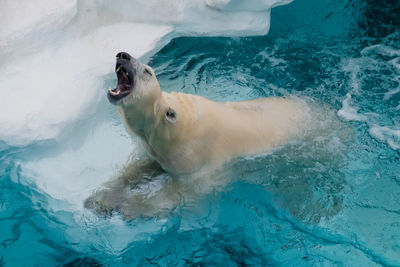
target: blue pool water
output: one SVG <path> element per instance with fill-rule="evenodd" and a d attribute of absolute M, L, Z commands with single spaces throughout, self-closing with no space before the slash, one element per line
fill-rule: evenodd
<path fill-rule="evenodd" d="M 115 108 L 108 103 L 104 94 L 93 115 L 76 124 L 58 141 L 39 141 L 23 147 L 11 146 L 0 140 L 0 266 L 111 266 L 178 265 L 269 266 L 400 266 L 400 2 L 387 0 L 343 1 L 296 0 L 290 4 L 272 9 L 270 33 L 266 36 L 252 37 L 180 37 L 174 39 L 147 60 L 155 70 L 163 90 L 199 94 L 216 101 L 241 100 L 269 96 L 294 95 L 313 100 L 326 108 L 320 115 L 324 130 L 309 139 L 290 144 L 268 155 L 237 160 L 232 167 L 234 171 L 228 185 L 204 194 L 193 202 L 180 205 L 167 216 L 126 222 L 117 215 L 105 218 L 96 216 L 82 207 L 83 199 L 111 177 L 120 168 L 136 145 L 125 132 Z M 103 76 L 104 89 L 116 83 L 114 73 Z"/>

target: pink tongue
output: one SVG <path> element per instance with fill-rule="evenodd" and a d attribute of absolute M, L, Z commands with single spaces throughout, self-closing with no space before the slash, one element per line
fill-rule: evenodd
<path fill-rule="evenodd" d="M 118 84 L 117 89 L 119 91 L 122 93 L 126 92 L 127 91 L 129 90 L 125 88 L 127 87 L 123 84 Z"/>

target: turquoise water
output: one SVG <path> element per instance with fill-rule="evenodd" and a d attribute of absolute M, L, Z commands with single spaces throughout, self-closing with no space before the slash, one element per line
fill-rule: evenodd
<path fill-rule="evenodd" d="M 141 219 L 125 222 L 116 214 L 109 218 L 100 218 L 82 208 L 82 198 L 110 178 L 128 157 L 136 141 L 131 142 L 114 107 L 108 104 L 105 95 L 96 108 L 95 115 L 83 120 L 68 131 L 60 142 L 43 141 L 24 147 L 12 147 L 0 142 L 0 266 L 44 265 L 87 266 L 199 265 L 314 266 L 400 266 L 400 10 L 400 4 L 395 1 L 317 1 L 295 0 L 292 4 L 272 9 L 271 31 L 267 36 L 239 38 L 183 37 L 174 39 L 147 61 L 155 70 L 163 90 L 200 94 L 216 101 L 241 100 L 274 95 L 295 95 L 326 104 L 326 113 L 320 114 L 327 127 L 320 136 L 290 144 L 269 155 L 239 160 L 233 164 L 234 174 L 228 185 L 203 195 L 193 203 L 180 205 L 166 217 Z M 105 88 L 115 83 L 114 73 L 103 76 Z"/>

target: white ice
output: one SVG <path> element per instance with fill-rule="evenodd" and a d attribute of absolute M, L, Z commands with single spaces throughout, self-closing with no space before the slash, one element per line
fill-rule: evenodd
<path fill-rule="evenodd" d="M 78 40 L 66 40 L 60 47 L 49 47 L 43 51 L 24 56 L 21 60 L 16 55 L 15 60 L 9 62 L 1 67 L 0 78 L 0 86 L 3 96 L 0 100 L 0 139 L 12 145 L 25 145 L 35 141 L 58 138 L 74 121 L 91 115 L 94 111 L 94 106 L 100 97 L 104 97 L 103 82 L 103 75 L 113 71 L 115 51 L 123 50 L 129 52 L 138 57 L 144 55 L 148 50 L 153 48 L 161 36 L 171 31 L 171 27 L 134 23 L 120 23 L 102 27 L 89 34 L 81 36 Z M 135 42 L 139 37 L 142 42 Z M 131 44 L 135 44 L 133 49 Z"/>

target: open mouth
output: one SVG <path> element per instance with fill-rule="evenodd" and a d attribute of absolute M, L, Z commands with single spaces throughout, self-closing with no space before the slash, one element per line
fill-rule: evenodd
<path fill-rule="evenodd" d="M 116 72 L 118 80 L 115 88 L 114 89 L 108 88 L 108 93 L 109 99 L 114 101 L 119 100 L 128 95 L 131 93 L 133 85 L 133 79 L 132 77 L 123 65 L 117 62 L 116 67 Z"/>

